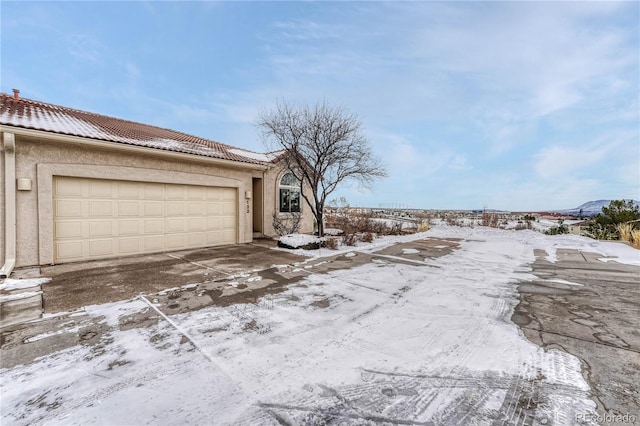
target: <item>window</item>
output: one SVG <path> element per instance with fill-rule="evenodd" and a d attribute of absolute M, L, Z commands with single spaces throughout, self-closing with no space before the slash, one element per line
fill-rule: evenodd
<path fill-rule="evenodd" d="M 279 191 L 279 211 L 282 213 L 300 212 L 300 197 L 301 185 L 299 180 L 290 172 L 286 172 L 280 180 Z"/>

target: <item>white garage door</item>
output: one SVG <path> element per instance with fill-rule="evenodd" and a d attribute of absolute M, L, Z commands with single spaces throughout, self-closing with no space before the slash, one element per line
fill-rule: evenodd
<path fill-rule="evenodd" d="M 63 177 L 55 176 L 53 183 L 54 227 L 54 263 L 104 258 L 236 243 L 237 239 L 237 192 L 235 188 L 214 187 Z"/>

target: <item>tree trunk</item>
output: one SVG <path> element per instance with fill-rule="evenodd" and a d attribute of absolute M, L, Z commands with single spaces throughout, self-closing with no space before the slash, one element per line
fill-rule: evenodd
<path fill-rule="evenodd" d="M 316 218 L 318 230 L 318 236 L 323 238 L 324 234 L 323 212 L 322 209 L 321 211 L 320 209 L 317 213 Z"/>

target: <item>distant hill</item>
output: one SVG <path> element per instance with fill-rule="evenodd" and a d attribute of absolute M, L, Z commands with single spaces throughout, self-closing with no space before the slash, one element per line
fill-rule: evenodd
<path fill-rule="evenodd" d="M 555 212 L 562 213 L 568 215 L 572 215 L 576 216 L 580 214 L 584 216 L 594 216 L 602 212 L 602 207 L 608 206 L 612 200 L 597 200 L 587 202 L 573 209 L 559 210 Z M 640 202 L 633 200 L 636 205 L 640 206 Z"/>

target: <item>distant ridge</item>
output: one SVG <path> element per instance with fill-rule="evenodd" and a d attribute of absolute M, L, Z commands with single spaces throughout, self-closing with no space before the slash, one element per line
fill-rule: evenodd
<path fill-rule="evenodd" d="M 612 200 L 597 200 L 593 201 L 589 201 L 573 209 L 557 210 L 554 211 L 563 214 L 577 216 L 581 214 L 583 216 L 594 216 L 602 212 L 602 207 L 607 207 Z M 640 206 L 640 202 L 633 200 L 635 205 Z"/>

